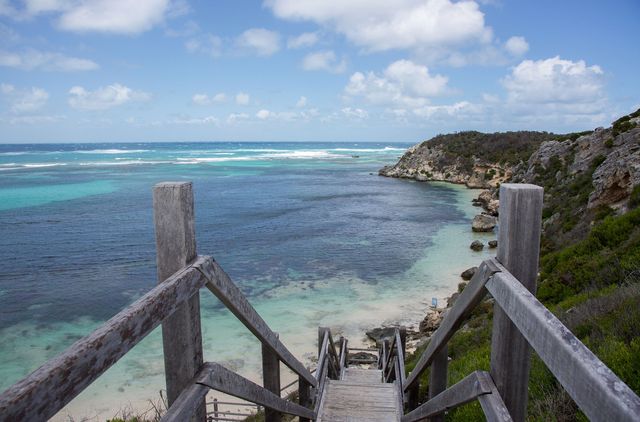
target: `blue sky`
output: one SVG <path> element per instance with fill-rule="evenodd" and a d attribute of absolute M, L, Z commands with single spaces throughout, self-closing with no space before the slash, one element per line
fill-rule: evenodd
<path fill-rule="evenodd" d="M 419 141 L 440 133 L 471 129 L 485 131 L 532 129 L 565 132 L 603 126 L 640 106 L 640 47 L 640 1 L 534 1 L 483 0 L 458 2 L 447 0 L 284 0 L 248 1 L 142 0 L 0 0 L 0 143 L 43 142 L 190 141 Z"/>

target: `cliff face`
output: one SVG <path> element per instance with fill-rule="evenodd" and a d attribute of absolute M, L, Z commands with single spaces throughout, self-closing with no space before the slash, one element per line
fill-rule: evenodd
<path fill-rule="evenodd" d="M 444 181 L 463 184 L 473 188 L 484 188 L 490 190 L 481 194 L 479 201 L 489 213 L 498 214 L 485 206 L 497 198 L 497 186 L 506 182 L 537 184 L 545 188 L 544 228 L 544 247 L 550 250 L 583 237 L 594 222 L 609 215 L 625 213 L 629 208 L 631 194 L 640 183 L 640 110 L 616 120 L 610 128 L 599 128 L 593 131 L 563 135 L 556 135 L 544 132 L 513 132 L 490 134 L 467 132 L 439 136 L 410 148 L 395 165 L 382 168 L 378 174 L 390 177 L 410 178 L 420 181 Z"/>
<path fill-rule="evenodd" d="M 448 135 L 441 135 L 410 148 L 395 165 L 386 167 L 380 170 L 379 174 L 384 176 L 414 179 L 420 181 L 444 181 L 466 185 L 471 188 L 491 188 L 510 180 L 515 173 L 542 142 L 554 139 L 555 135 L 544 132 L 523 132 L 485 134 L 478 132 L 464 132 Z"/>

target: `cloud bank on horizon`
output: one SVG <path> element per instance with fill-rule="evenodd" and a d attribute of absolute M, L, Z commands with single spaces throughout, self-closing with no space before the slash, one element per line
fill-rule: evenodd
<path fill-rule="evenodd" d="M 639 37 L 640 2 L 624 0 L 611 4 L 585 4 L 577 1 L 518 4 L 496 0 L 349 0 L 269 0 L 247 3 L 179 0 L 0 0 L 0 142 L 226 140 L 284 140 L 417 141 L 439 133 L 471 129 L 485 131 L 529 129 L 565 132 L 601 126 L 639 106 L 640 83 L 636 75 L 640 53 L 634 44 Z"/>

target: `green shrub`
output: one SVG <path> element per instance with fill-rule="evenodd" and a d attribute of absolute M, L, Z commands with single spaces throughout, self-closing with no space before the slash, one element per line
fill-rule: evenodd
<path fill-rule="evenodd" d="M 636 185 L 633 189 L 630 195 L 629 202 L 629 207 L 631 208 L 635 208 L 639 206 L 640 204 L 640 185 Z"/>

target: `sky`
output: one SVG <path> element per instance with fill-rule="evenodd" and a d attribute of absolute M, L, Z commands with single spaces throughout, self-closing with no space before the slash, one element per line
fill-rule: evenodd
<path fill-rule="evenodd" d="M 487 0 L 465 1 L 439 0 L 201 0 L 0 0 L 0 143 L 203 141 L 349 141 L 418 142 L 438 134 L 460 131 L 542 130 L 563 133 L 610 125 L 613 120 L 640 107 L 640 24 L 640 0 L 535 0 Z"/>

